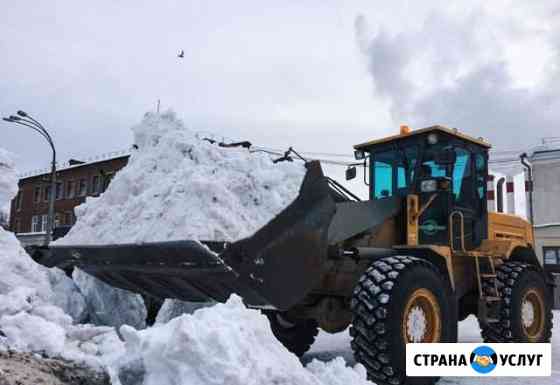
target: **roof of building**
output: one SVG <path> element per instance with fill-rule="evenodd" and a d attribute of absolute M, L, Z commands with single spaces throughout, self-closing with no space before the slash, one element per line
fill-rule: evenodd
<path fill-rule="evenodd" d="M 534 161 L 535 160 L 543 160 L 560 159 L 560 143 L 557 142 L 553 143 L 544 143 L 533 148 L 530 154 L 530 160 Z"/>
<path fill-rule="evenodd" d="M 413 130 L 408 133 L 394 135 L 358 144 L 353 147 L 356 149 L 363 149 L 372 146 L 396 140 L 405 138 L 416 135 L 424 134 L 431 131 L 438 131 L 446 133 L 487 148 L 492 146 L 481 138 L 475 138 L 460 132 L 456 129 L 452 129 L 439 125 L 432 126 L 420 129 Z"/>
<path fill-rule="evenodd" d="M 57 172 L 60 172 L 81 167 L 88 166 L 94 164 L 111 160 L 130 156 L 130 151 L 126 150 L 122 150 L 120 151 L 115 151 L 102 154 L 85 159 L 83 163 L 67 162 L 63 163 L 57 167 Z M 44 168 L 42 169 L 38 169 L 22 173 L 18 175 L 20 179 L 25 179 L 50 174 L 51 171 L 50 168 Z"/>

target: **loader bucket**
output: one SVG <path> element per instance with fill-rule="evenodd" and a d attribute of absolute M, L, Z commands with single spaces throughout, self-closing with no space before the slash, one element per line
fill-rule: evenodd
<path fill-rule="evenodd" d="M 291 204 L 253 235 L 232 243 L 216 242 L 180 241 L 133 244 L 90 246 L 53 246 L 39 251 L 43 265 L 63 267 L 76 266 L 109 284 L 120 288 L 161 298 L 174 298 L 196 302 L 212 300 L 223 302 L 233 293 L 241 295 L 246 303 L 253 306 L 270 306 L 284 311 L 297 303 L 318 283 L 325 268 L 328 245 L 328 230 L 336 209 L 327 181 L 322 172 L 319 162 L 314 161 L 306 164 L 307 171 L 298 196 Z"/>

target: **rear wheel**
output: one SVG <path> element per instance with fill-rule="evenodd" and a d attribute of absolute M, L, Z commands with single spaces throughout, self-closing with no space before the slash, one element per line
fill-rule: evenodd
<path fill-rule="evenodd" d="M 318 325 L 316 321 L 311 319 L 299 320 L 289 320 L 286 316 L 279 312 L 265 312 L 270 322 L 272 331 L 276 338 L 291 352 L 300 357 L 306 352 L 307 352 L 313 343 L 318 333 Z"/>
<path fill-rule="evenodd" d="M 367 368 L 369 378 L 376 383 L 393 384 L 432 384 L 437 381 L 437 377 L 423 378 L 405 376 L 405 363 L 406 343 L 415 343 L 456 342 L 457 330 L 457 317 L 449 286 L 435 266 L 429 262 L 415 257 L 396 256 L 383 258 L 374 262 L 361 278 L 353 293 L 351 305 L 354 316 L 350 333 L 353 338 L 352 345 L 356 360 Z"/>
<path fill-rule="evenodd" d="M 551 337 L 552 323 L 551 297 L 543 275 L 535 266 L 519 262 L 507 262 L 497 267 L 497 285 L 502 301 L 498 322 L 481 324 L 481 332 L 485 342 L 549 342 Z"/>

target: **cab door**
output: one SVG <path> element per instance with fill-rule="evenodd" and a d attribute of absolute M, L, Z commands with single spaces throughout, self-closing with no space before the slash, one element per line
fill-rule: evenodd
<path fill-rule="evenodd" d="M 459 146 L 455 146 L 454 150 L 456 158 L 452 174 L 451 187 L 452 185 L 450 223 L 451 237 L 454 249 L 460 250 L 463 246 L 461 238 L 463 237 L 465 249 L 470 250 L 477 247 L 486 236 L 486 191 L 487 155 L 483 152 L 476 149 Z"/>
<path fill-rule="evenodd" d="M 419 200 L 419 207 L 422 208 L 422 212 L 418 219 L 418 240 L 419 244 L 430 245 L 443 245 L 448 246 L 450 242 L 449 231 L 449 215 L 453 209 L 453 202 L 451 190 L 451 180 L 454 163 L 454 154 L 451 147 L 445 144 L 441 144 L 428 147 L 424 149 L 421 163 L 418 168 L 418 172 L 416 189 Z M 448 154 L 453 155 L 444 160 L 441 154 Z"/>

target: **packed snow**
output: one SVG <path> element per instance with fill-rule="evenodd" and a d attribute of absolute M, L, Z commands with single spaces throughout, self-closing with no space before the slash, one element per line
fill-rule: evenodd
<path fill-rule="evenodd" d="M 158 313 L 156 318 L 155 323 L 160 324 L 168 322 L 173 319 L 183 314 L 192 314 L 197 310 L 202 308 L 211 306 L 215 304 L 215 302 L 192 302 L 184 301 L 173 299 L 166 299 L 162 305 Z"/>
<path fill-rule="evenodd" d="M 71 316 L 65 313 L 62 309 L 43 300 L 36 289 L 21 286 L 5 294 L 0 294 L 0 350 L 28 351 L 41 353 L 53 357 L 60 357 L 71 360 L 83 362 L 95 368 L 100 369 L 104 368 L 113 355 L 119 355 L 123 350 L 123 345 L 114 328 L 80 324 L 74 324 Z"/>
<path fill-rule="evenodd" d="M 141 296 L 121 289 L 115 288 L 78 269 L 74 269 L 72 276 L 74 280 L 85 300 L 90 322 L 96 325 L 102 325 L 118 327 L 122 325 L 128 325 L 138 328 L 142 328 L 146 327 L 146 323 L 147 311 Z"/>
<path fill-rule="evenodd" d="M 198 310 L 193 315 L 182 315 L 165 324 L 139 331 L 127 326 L 121 327 L 121 334 L 125 340 L 126 351 L 112 369 L 113 373 L 121 373 L 121 378 L 141 380 L 144 385 L 176 384 L 195 385 L 222 384 L 235 385 L 282 384 L 315 385 L 370 384 L 366 379 L 366 372 L 363 366 L 348 367 L 341 357 L 327 363 L 315 361 L 304 367 L 296 356 L 288 352 L 273 336 L 267 317 L 257 310 L 247 309 L 239 297 L 233 295 L 226 303 Z"/>

